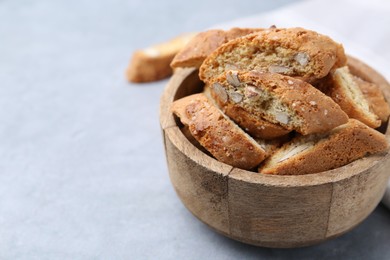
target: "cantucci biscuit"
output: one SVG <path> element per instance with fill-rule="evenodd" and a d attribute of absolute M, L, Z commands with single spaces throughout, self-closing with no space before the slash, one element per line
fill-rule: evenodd
<path fill-rule="evenodd" d="M 268 140 L 282 137 L 286 135 L 291 131 L 277 124 L 272 123 L 265 120 L 251 113 L 249 113 L 242 107 L 238 106 L 234 103 L 230 103 L 226 102 L 228 97 L 226 92 L 221 89 L 215 89 L 212 91 L 210 90 L 211 86 L 206 86 L 203 93 L 211 99 L 214 103 L 217 106 L 228 116 L 243 129 L 255 138 Z"/>
<path fill-rule="evenodd" d="M 210 85 L 210 90 L 217 103 L 221 105 L 229 117 L 236 120 L 246 113 L 250 118 L 254 119 L 258 118 L 260 122 L 265 120 L 273 124 L 279 125 L 288 130 L 295 130 L 304 135 L 316 133 L 326 132 L 339 125 L 344 124 L 348 121 L 348 117 L 334 101 L 308 83 L 291 77 L 273 73 L 262 73 L 255 71 L 247 72 L 229 71 L 216 78 Z M 237 115 L 235 111 L 241 111 Z"/>
<path fill-rule="evenodd" d="M 386 122 L 387 121 L 390 114 L 390 108 L 384 97 L 382 92 L 378 86 L 376 84 L 365 81 L 358 77 L 354 77 L 355 80 L 357 84 L 362 92 L 370 107 L 373 113 L 377 115 L 382 122 Z"/>
<path fill-rule="evenodd" d="M 138 83 L 145 82 L 149 82 L 159 80 L 167 77 L 172 74 L 172 68 L 170 67 L 170 63 L 175 55 L 182 49 L 195 34 L 193 33 L 188 33 L 177 37 L 167 42 L 155 45 L 145 49 L 136 51 L 134 52 L 128 67 L 126 70 L 126 76 L 129 82 L 134 82 Z"/>
<path fill-rule="evenodd" d="M 251 33 L 256 32 L 264 30 L 260 28 L 233 28 L 227 31 L 221 30 L 209 30 L 198 34 L 176 55 L 172 61 L 171 66 L 172 68 L 185 67 L 194 67 L 199 68 L 202 63 L 206 58 L 210 54 L 216 49 L 223 44 L 233 39 L 247 35 Z"/>
<path fill-rule="evenodd" d="M 335 42 L 328 37 L 306 29 L 300 28 L 289 28 L 285 29 L 272 28 L 230 41 L 217 49 L 211 54 L 207 58 L 200 67 L 199 75 L 201 80 L 207 83 L 227 70 L 233 69 L 246 71 L 255 70 L 282 74 L 300 78 L 308 82 L 312 82 L 324 77 L 332 70 L 345 65 L 346 61 L 346 57 L 342 45 Z"/>
<path fill-rule="evenodd" d="M 285 144 L 264 162 L 259 168 L 259 172 L 266 174 L 289 175 L 300 175 L 320 172 L 340 167 L 347 164 L 368 154 L 372 154 L 388 150 L 388 144 L 384 135 L 377 131 L 354 119 L 350 119 L 348 123 L 338 127 L 326 134 L 318 135 L 301 136 L 297 137 Z"/>
<path fill-rule="evenodd" d="M 255 167 L 266 158 L 267 154 L 265 150 L 251 137 L 247 134 L 232 121 L 228 118 L 216 107 L 212 105 L 204 94 L 200 93 L 185 97 L 174 102 L 171 109 L 180 119 L 183 124 L 188 126 L 189 131 L 200 144 L 218 160 L 232 166 L 244 169 L 251 169 Z"/>
<path fill-rule="evenodd" d="M 347 66 L 337 69 L 330 74 L 330 78 L 331 82 L 326 91 L 329 96 L 339 105 L 350 118 L 354 118 L 360 121 L 373 128 L 376 128 L 380 126 L 381 122 L 377 115 L 372 111 L 371 112 L 370 106 L 360 88 L 359 87 L 355 77 L 351 74 Z"/>

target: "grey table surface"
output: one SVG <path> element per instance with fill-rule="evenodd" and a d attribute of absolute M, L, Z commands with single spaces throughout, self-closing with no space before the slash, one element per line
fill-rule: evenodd
<path fill-rule="evenodd" d="M 390 211 L 381 205 L 358 227 L 341 237 L 317 246 L 294 249 L 273 249 L 253 247 L 226 238 L 212 231 L 190 214 L 180 202 L 170 184 L 162 143 L 158 117 L 159 99 L 167 80 L 149 84 L 135 85 L 126 82 L 123 75 L 131 53 L 136 49 L 171 38 L 182 32 L 203 30 L 215 24 L 267 11 L 294 2 L 290 0 L 266 1 L 178 1 L 121 0 L 107 1 L 58 1 L 0 0 L 0 259 L 280 259 L 390 259 Z"/>

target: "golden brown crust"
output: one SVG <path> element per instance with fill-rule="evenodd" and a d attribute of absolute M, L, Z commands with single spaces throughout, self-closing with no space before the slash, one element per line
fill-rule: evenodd
<path fill-rule="evenodd" d="M 157 58 L 148 56 L 142 51 L 136 51 L 133 55 L 129 65 L 126 71 L 126 76 L 129 82 L 139 83 L 156 81 L 171 76 L 173 71 L 169 64 L 172 59 L 175 55 L 173 53 L 168 55 L 161 56 Z"/>
<path fill-rule="evenodd" d="M 219 110 L 209 102 L 207 98 L 204 94 L 200 93 L 183 98 L 174 102 L 171 109 L 180 119 L 183 124 L 188 125 L 189 130 L 196 140 L 218 160 L 238 168 L 247 169 L 252 169 L 265 159 L 267 155 L 258 143 L 230 120 Z"/>
<path fill-rule="evenodd" d="M 342 67 L 331 73 L 330 78 L 330 84 L 327 89 L 327 93 L 343 110 L 350 118 L 353 118 L 358 120 L 373 128 L 379 127 L 381 123 L 377 115 L 370 111 L 369 105 L 358 85 L 356 82 L 356 78 L 350 73 L 348 67 Z"/>
<path fill-rule="evenodd" d="M 326 136 L 314 141 L 312 136 L 301 136 L 294 139 L 290 142 L 284 145 L 275 153 L 265 161 L 263 165 L 259 167 L 259 172 L 266 174 L 289 175 L 298 175 L 315 173 L 332 169 L 345 165 L 368 154 L 372 154 L 388 150 L 388 144 L 384 135 L 377 131 L 354 119 L 350 119 L 348 123 L 338 127 L 333 130 Z M 292 151 L 291 147 L 297 144 L 301 144 L 309 143 L 308 148 L 296 154 L 286 158 L 286 151 Z"/>
<path fill-rule="evenodd" d="M 229 116 L 233 119 L 241 116 L 246 112 L 250 118 L 258 117 L 260 122 L 265 120 L 271 123 L 280 125 L 289 130 L 295 130 L 305 135 L 313 133 L 325 132 L 348 121 L 348 117 L 334 101 L 309 84 L 301 80 L 279 74 L 254 72 L 243 72 L 229 71 L 215 79 L 211 86 L 212 95 L 217 101 L 222 106 L 229 111 Z M 238 115 L 233 112 L 240 111 Z"/>
<path fill-rule="evenodd" d="M 201 145 L 200 144 L 191 133 L 189 129 L 188 125 L 184 125 L 184 126 L 180 128 L 181 131 L 186 138 L 197 148 L 203 152 L 210 155 L 208 151 Z"/>
<path fill-rule="evenodd" d="M 171 63 L 171 68 L 186 67 L 194 67 L 199 68 L 202 63 L 206 58 L 210 54 L 220 46 L 225 43 L 233 39 L 247 35 L 251 33 L 256 32 L 264 30 L 260 28 L 233 28 L 227 31 L 221 30 L 209 30 L 198 34 L 177 54 L 174 58 Z"/>
<path fill-rule="evenodd" d="M 173 73 L 172 69 L 169 65 L 173 58 L 185 45 L 194 35 L 193 33 L 187 33 L 179 36 L 167 42 L 155 45 L 150 47 L 146 49 L 140 50 L 134 52 L 128 67 L 126 70 L 126 76 L 128 81 L 136 83 L 149 82 L 159 80 L 168 77 Z"/>
<path fill-rule="evenodd" d="M 346 57 L 342 45 L 335 42 L 327 36 L 321 35 L 315 32 L 301 28 L 294 28 L 280 29 L 276 28 L 266 30 L 233 40 L 223 45 L 216 50 L 205 60 L 200 68 L 199 77 L 205 82 L 209 82 L 216 77 L 228 69 L 233 65 L 239 70 L 253 70 L 275 72 L 295 77 L 299 77 L 306 81 L 311 82 L 326 76 L 332 70 L 346 64 Z"/>
<path fill-rule="evenodd" d="M 365 81 L 358 77 L 354 77 L 358 85 L 364 96 L 368 102 L 372 111 L 377 115 L 382 122 L 386 122 L 387 121 L 390 114 L 390 108 L 384 97 L 382 92 L 378 86 L 376 84 Z"/>

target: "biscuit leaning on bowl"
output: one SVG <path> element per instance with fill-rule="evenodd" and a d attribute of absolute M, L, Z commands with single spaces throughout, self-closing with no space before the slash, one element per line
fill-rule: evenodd
<path fill-rule="evenodd" d="M 269 157 L 259 169 L 260 173 L 268 174 L 289 175 L 298 175 L 321 172 L 340 167 L 347 164 L 368 154 L 372 154 L 388 150 L 388 144 L 385 136 L 379 132 L 354 119 L 350 119 L 348 123 L 338 127 L 325 134 L 319 135 L 299 136 L 284 145 L 270 157 Z"/>
<path fill-rule="evenodd" d="M 251 137 L 247 134 L 232 121 L 228 118 L 216 107 L 212 105 L 204 94 L 200 93 L 185 97 L 174 102 L 171 108 L 172 112 L 178 116 L 183 124 L 188 126 L 190 132 L 200 144 L 218 160 L 232 166 L 244 169 L 251 169 L 255 167 L 266 158 L 267 154 L 265 150 Z"/>
<path fill-rule="evenodd" d="M 228 99 L 227 92 L 221 89 L 215 89 L 212 92 L 210 86 L 206 85 L 203 92 L 211 101 L 237 124 L 243 129 L 255 138 L 260 139 L 268 140 L 282 137 L 287 135 L 291 131 L 277 124 L 272 123 L 265 120 L 251 113 L 249 113 L 243 108 L 230 103 L 227 103 L 224 101 Z M 218 97 L 222 96 L 222 98 Z"/>
<path fill-rule="evenodd" d="M 348 121 L 348 117 L 332 99 L 321 92 L 308 83 L 291 77 L 273 73 L 264 73 L 253 71 L 248 72 L 228 71 L 217 78 L 211 83 L 210 88 L 213 97 L 224 107 L 229 106 L 242 108 L 246 113 L 251 114 L 261 120 L 265 120 L 271 123 L 280 125 L 289 130 L 295 130 L 304 135 L 325 132 Z M 227 115 L 233 119 L 235 118 L 234 109 L 226 110 Z"/>
<path fill-rule="evenodd" d="M 207 83 L 225 71 L 232 69 L 249 71 L 252 70 L 263 71 L 282 74 L 300 78 L 311 83 L 326 76 L 331 71 L 346 64 L 346 57 L 342 45 L 335 42 L 328 37 L 306 29 L 300 28 L 290 28 L 282 29 L 274 28 L 269 29 L 230 41 L 220 47 L 207 57 L 200 68 L 199 76 L 201 80 Z"/>
<path fill-rule="evenodd" d="M 184 126 L 180 128 L 181 131 L 186 138 L 197 148 L 203 152 L 207 154 L 209 154 L 208 152 L 198 141 L 192 134 L 190 130 L 188 125 L 184 125 Z"/>
<path fill-rule="evenodd" d="M 254 32 L 259 32 L 265 29 L 259 28 L 233 28 L 227 31 L 215 29 L 201 32 L 194 36 L 186 45 L 174 58 L 171 63 L 171 68 L 186 67 L 194 67 L 199 68 L 204 60 L 216 49 L 223 44 L 233 39 L 247 35 Z"/>
<path fill-rule="evenodd" d="M 347 66 L 337 69 L 330 74 L 330 84 L 326 90 L 326 94 L 330 96 L 335 102 L 339 104 L 344 111 L 350 118 L 354 118 L 360 121 L 373 128 L 376 128 L 380 126 L 381 122 L 377 115 L 372 111 L 371 112 L 370 106 L 362 92 L 357 82 L 355 77 L 351 74 Z"/>
<path fill-rule="evenodd" d="M 380 90 L 379 86 L 373 83 L 365 81 L 364 80 L 360 78 L 355 76 L 354 78 L 356 82 L 368 103 L 372 112 L 378 116 L 378 117 L 382 122 L 383 123 L 387 121 L 390 114 L 390 107 L 388 103 L 386 101 L 381 90 Z"/>
<path fill-rule="evenodd" d="M 172 68 L 170 67 L 170 63 L 175 55 L 186 45 L 195 34 L 196 33 L 188 33 L 179 36 L 166 42 L 160 44 L 154 45 L 146 49 L 138 50 L 134 52 L 130 62 L 126 71 L 126 76 L 128 81 L 137 83 L 154 81 L 162 79 L 172 75 Z"/>

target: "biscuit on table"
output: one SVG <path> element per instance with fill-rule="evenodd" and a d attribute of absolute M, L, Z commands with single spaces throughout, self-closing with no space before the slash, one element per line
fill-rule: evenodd
<path fill-rule="evenodd" d="M 173 71 L 171 67 L 170 68 L 170 63 L 175 55 L 182 49 L 195 34 L 193 33 L 187 33 L 179 36 L 167 42 L 161 43 L 142 50 L 138 50 L 134 52 L 129 64 L 128 68 L 126 70 L 126 76 L 128 81 L 137 83 L 148 82 L 159 80 L 167 77 L 171 76 Z"/>

